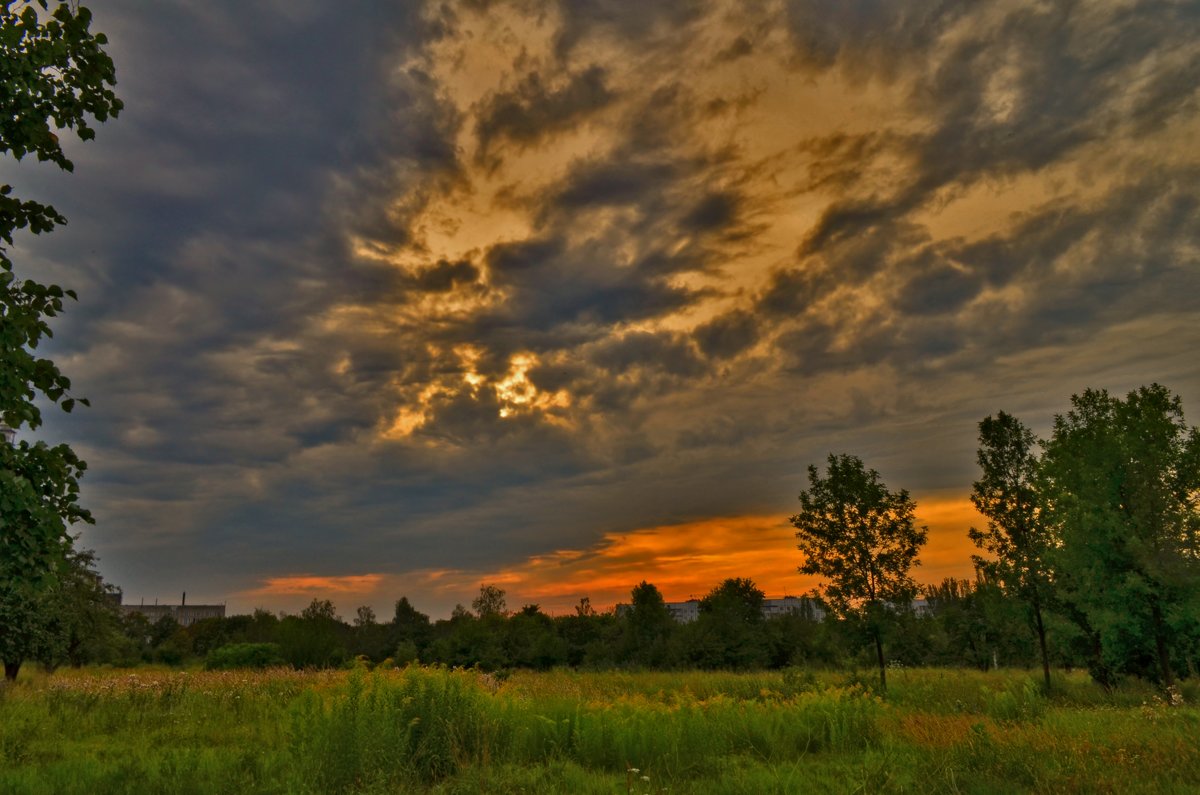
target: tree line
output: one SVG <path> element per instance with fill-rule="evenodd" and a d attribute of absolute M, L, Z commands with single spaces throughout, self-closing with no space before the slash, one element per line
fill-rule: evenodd
<path fill-rule="evenodd" d="M 699 603 L 699 618 L 686 624 L 675 621 L 657 587 L 644 581 L 633 588 L 627 607 L 597 612 L 584 598 L 569 615 L 547 615 L 535 603 L 508 610 L 504 590 L 486 584 L 469 609 L 459 605 L 448 619 L 434 620 L 401 597 L 390 617 L 379 619 L 369 606 L 358 607 L 352 619 L 342 619 L 332 601 L 314 599 L 299 615 L 279 615 L 260 609 L 250 614 L 200 620 L 185 628 L 169 615 L 152 623 L 139 613 L 120 614 L 113 600 L 90 600 L 85 632 L 49 625 L 29 660 L 50 669 L 70 665 L 206 664 L 212 668 L 286 665 L 302 668 L 419 663 L 498 670 L 549 667 L 754 670 L 790 667 L 854 668 L 873 665 L 875 652 L 869 625 L 850 617 L 822 617 L 812 609 L 764 618 L 764 593 L 749 579 L 731 577 L 713 588 Z M 928 589 L 928 607 L 898 611 L 887 633 L 889 666 L 1027 666 L 1036 662 L 1035 645 L 1021 634 L 1022 608 L 991 582 L 949 580 Z M 1055 650 L 1057 665 L 1078 664 L 1067 647 Z M 84 621 L 71 621 L 70 628 L 83 627 Z"/>

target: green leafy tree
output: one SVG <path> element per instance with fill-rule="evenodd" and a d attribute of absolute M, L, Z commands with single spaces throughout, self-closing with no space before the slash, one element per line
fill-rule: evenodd
<path fill-rule="evenodd" d="M 195 621 L 185 629 L 193 653 L 197 656 L 205 656 L 229 643 L 229 619 L 221 617 L 213 617 Z"/>
<path fill-rule="evenodd" d="M 78 668 L 86 662 L 108 660 L 119 654 L 121 643 L 121 626 L 116 604 L 115 589 L 105 583 L 95 568 L 95 554 L 89 550 L 67 550 L 55 565 L 51 577 L 42 582 L 16 583 L 0 601 L 0 658 L 5 660 L 7 677 L 14 679 L 23 660 L 34 660 L 51 670 L 66 663 Z"/>
<path fill-rule="evenodd" d="M 1176 678 L 1170 650 L 1176 642 L 1186 646 L 1188 629 L 1200 607 L 1200 431 L 1186 425 L 1180 399 L 1164 387 L 1154 383 L 1130 392 L 1124 400 L 1090 389 L 1071 398 L 1072 409 L 1057 418 L 1042 459 L 1042 511 L 1058 537 L 1052 553 L 1056 582 L 1070 603 L 1099 634 L 1105 665 L 1158 679 L 1169 688 Z"/>
<path fill-rule="evenodd" d="M 995 417 L 988 417 L 979 423 L 979 447 L 977 459 L 983 475 L 973 485 L 971 499 L 978 512 L 989 520 L 983 530 L 970 528 L 969 537 L 976 546 L 990 554 L 991 558 L 974 556 L 976 567 L 1000 583 L 1005 590 L 1021 599 L 1028 607 L 1038 642 L 1045 686 L 1050 687 L 1050 665 L 1046 639 L 1044 609 L 1050 590 L 1045 558 L 1051 542 L 1050 532 L 1039 519 L 1038 494 L 1039 460 L 1034 451 L 1036 440 L 1032 432 L 1018 419 L 1000 411 Z"/>
<path fill-rule="evenodd" d="M 97 570 L 95 552 L 84 549 L 70 552 L 45 604 L 49 622 L 56 641 L 37 660 L 50 669 L 66 664 L 78 668 L 86 663 L 112 661 L 121 645 L 120 615 L 117 606 L 117 590 L 105 582 Z"/>
<path fill-rule="evenodd" d="M 388 626 L 388 638 L 392 653 L 397 662 L 407 662 L 416 660 L 429 643 L 432 632 L 432 624 L 428 615 L 417 610 L 405 596 L 395 602 L 393 618 Z M 403 654 L 399 653 L 403 646 Z"/>
<path fill-rule="evenodd" d="M 583 597 L 576 606 L 573 614 L 557 617 L 555 621 L 560 636 L 565 641 L 567 648 L 567 663 L 572 666 L 590 665 L 599 666 L 612 664 L 616 652 L 613 641 L 613 634 L 617 626 L 615 616 L 610 612 L 602 614 L 597 612 L 587 597 Z"/>
<path fill-rule="evenodd" d="M 512 665 L 539 670 L 545 670 L 567 662 L 568 650 L 566 642 L 559 636 L 552 619 L 540 610 L 536 603 L 525 606 L 506 621 L 503 642 L 506 654 Z"/>
<path fill-rule="evenodd" d="M 667 656 L 667 644 L 676 625 L 659 589 L 645 580 L 631 590 L 631 605 L 624 615 L 624 634 L 621 659 L 635 665 L 657 666 L 665 663 Z"/>
<path fill-rule="evenodd" d="M 289 615 L 280 621 L 276 634 L 282 655 L 296 669 L 331 667 L 339 664 L 346 658 L 346 649 L 343 637 L 345 627 L 338 618 L 333 603 L 329 600 L 321 600 L 314 598 L 298 617 Z"/>
<path fill-rule="evenodd" d="M 868 470 L 857 456 L 830 454 L 825 477 L 814 465 L 808 468 L 809 488 L 800 494 L 801 512 L 791 517 L 805 561 L 799 571 L 829 578 L 820 587 L 827 604 L 839 615 L 863 620 L 876 650 L 881 689 L 886 691 L 886 668 L 883 647 L 883 630 L 896 610 L 909 608 L 918 588 L 908 572 L 919 563 L 917 555 L 927 536 L 927 529 L 914 524 L 915 504 L 906 490 L 889 491 L 876 470 Z"/>
<path fill-rule="evenodd" d="M 768 663 L 770 655 L 762 608 L 766 595 L 748 578 L 728 578 L 711 591 L 699 602 L 699 618 L 681 630 L 685 658 L 693 664 L 705 668 L 746 669 L 764 668 Z"/>
<path fill-rule="evenodd" d="M 378 624 L 373 608 L 365 605 L 357 608 L 351 631 L 351 646 L 350 651 L 355 657 L 364 656 L 375 662 L 380 662 L 389 656 L 394 650 L 395 644 L 392 640 L 389 626 Z"/>
<path fill-rule="evenodd" d="M 300 617 L 305 620 L 314 621 L 326 621 L 332 623 L 339 621 L 335 607 L 331 600 L 321 600 L 314 598 L 302 611 Z"/>
<path fill-rule="evenodd" d="M 496 670 L 504 668 L 511 664 L 503 646 L 502 639 L 505 618 L 498 613 L 490 612 L 483 617 L 477 617 L 465 608 L 457 605 L 450 619 L 436 622 L 433 632 L 434 637 L 426 653 L 430 660 L 452 666 L 467 667 L 478 666 L 485 670 Z"/>
<path fill-rule="evenodd" d="M 73 169 L 54 130 L 72 129 L 83 141 L 95 137 L 92 122 L 103 122 L 123 108 L 110 87 L 115 85 L 115 66 L 104 51 L 105 36 L 90 32 L 91 12 L 72 3 L 59 3 L 51 10 L 47 0 L 16 2 L 0 2 L 0 152 L 20 160 L 29 155 L 68 171 Z M 41 634 L 34 625 L 22 626 L 19 620 L 37 616 L 36 606 L 45 600 L 71 544 L 69 525 L 92 518 L 78 503 L 78 480 L 86 467 L 68 446 L 21 441 L 13 447 L 0 442 L 0 615 L 4 616 L 0 646 L 7 678 L 14 678 L 20 666 L 39 646 Z M 36 401 L 39 397 L 70 411 L 79 399 L 70 396 L 70 382 L 52 361 L 35 353 L 40 342 L 52 334 L 48 321 L 62 311 L 65 299 L 75 294 L 56 285 L 18 278 L 8 252 L 17 229 L 42 234 L 67 221 L 53 207 L 14 196 L 11 184 L 0 186 L 0 423 L 16 430 L 38 428 L 43 420 Z"/>
<path fill-rule="evenodd" d="M 492 616 L 504 617 L 507 613 L 506 608 L 505 591 L 497 586 L 489 584 L 481 584 L 479 594 L 472 602 L 472 608 L 478 617 L 485 618 Z"/>

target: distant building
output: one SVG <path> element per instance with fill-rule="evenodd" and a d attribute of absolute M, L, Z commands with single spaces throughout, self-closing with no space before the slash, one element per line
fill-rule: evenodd
<path fill-rule="evenodd" d="M 815 621 L 822 621 L 826 612 L 810 598 L 787 596 L 778 599 L 765 599 L 762 606 L 762 613 L 765 618 L 794 614 L 805 616 Z M 700 615 L 700 599 L 691 599 L 683 602 L 665 602 L 665 606 L 674 620 L 680 623 L 687 623 L 697 620 Z M 615 611 L 618 616 L 624 616 L 632 607 L 627 604 L 616 604 Z"/>
<path fill-rule="evenodd" d="M 800 615 L 815 621 L 822 621 L 825 616 L 825 611 L 812 598 L 802 597 L 787 596 L 777 599 L 764 599 L 762 610 L 764 617 L 769 618 L 790 614 Z"/>
<path fill-rule="evenodd" d="M 186 593 L 184 593 L 179 605 L 158 604 L 150 605 L 127 605 L 121 603 L 121 596 L 117 594 L 118 606 L 123 615 L 138 614 L 143 615 L 152 625 L 165 617 L 171 617 L 179 624 L 184 627 L 205 619 L 225 617 L 226 609 L 225 604 L 215 605 L 186 605 Z"/>
<path fill-rule="evenodd" d="M 699 600 L 695 599 L 682 602 L 669 602 L 665 603 L 668 610 L 674 620 L 680 623 L 687 623 L 699 619 Z"/>

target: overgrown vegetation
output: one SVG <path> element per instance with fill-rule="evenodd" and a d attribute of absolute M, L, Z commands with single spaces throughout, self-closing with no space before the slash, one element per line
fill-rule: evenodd
<path fill-rule="evenodd" d="M 797 669 L 757 673 L 517 672 L 506 678 L 477 671 L 414 667 L 369 671 L 364 667 L 348 672 L 184 672 L 164 670 L 27 673 L 0 698 L 0 790 L 7 793 L 210 792 L 273 793 L 474 792 L 890 792 L 957 793 L 1099 791 L 1183 793 L 1200 788 L 1200 711 L 1193 706 L 1168 707 L 1153 688 L 1135 680 L 1108 692 L 1082 674 L 1055 674 L 1051 694 L 1044 694 L 1039 677 L 1016 671 L 982 672 L 892 668 L 886 702 L 872 693 L 873 676 Z M 1188 682 L 1183 696 L 1195 704 L 1195 684 Z"/>

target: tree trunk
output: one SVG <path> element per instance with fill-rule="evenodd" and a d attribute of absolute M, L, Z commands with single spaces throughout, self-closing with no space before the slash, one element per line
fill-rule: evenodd
<path fill-rule="evenodd" d="M 15 681 L 22 663 L 20 661 L 14 662 L 4 661 L 4 676 L 7 681 Z"/>
<path fill-rule="evenodd" d="M 881 694 L 886 694 L 886 668 L 879 630 L 876 628 L 873 632 L 879 667 Z"/>
<path fill-rule="evenodd" d="M 1035 624 L 1038 637 L 1043 669 L 1045 688 L 1048 694 L 1051 687 L 1051 677 L 1046 640 L 1046 634 L 1039 602 L 1035 596 L 1033 604 L 1035 620 Z"/>
<path fill-rule="evenodd" d="M 1157 655 L 1163 679 L 1163 685 L 1168 688 L 1174 686 L 1174 677 L 1172 668 L 1170 663 L 1169 652 L 1166 642 L 1162 614 L 1156 600 L 1151 606 L 1152 618 L 1153 622 Z"/>

